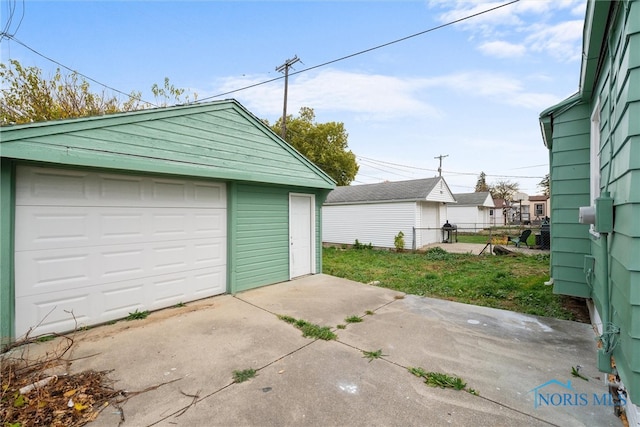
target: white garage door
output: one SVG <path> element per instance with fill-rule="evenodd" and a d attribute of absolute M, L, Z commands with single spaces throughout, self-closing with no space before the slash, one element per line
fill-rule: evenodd
<path fill-rule="evenodd" d="M 15 330 L 17 338 L 34 327 L 30 335 L 73 330 L 77 326 L 90 325 L 125 317 L 131 312 L 157 309 L 226 292 L 226 198 L 225 185 L 221 183 L 21 166 L 17 168 L 15 252 Z"/>

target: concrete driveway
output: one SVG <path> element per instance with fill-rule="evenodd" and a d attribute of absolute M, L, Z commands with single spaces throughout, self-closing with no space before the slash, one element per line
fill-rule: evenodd
<path fill-rule="evenodd" d="M 89 369 L 110 370 L 116 388 L 132 391 L 149 390 L 131 397 L 123 406 L 124 426 L 288 426 L 292 425 L 327 426 L 545 426 L 622 425 L 602 396 L 608 392 L 595 365 L 596 359 L 594 333 L 590 325 L 401 294 L 397 292 L 324 275 L 315 275 L 234 295 L 224 295 L 153 313 L 146 319 L 98 327 L 77 335 L 70 369 L 74 372 Z M 480 396 L 451 389 L 432 388 L 407 371 L 408 366 L 462 377 Z M 339 339 L 326 341 L 303 338 L 300 331 L 277 317 L 277 313 L 333 327 Z M 117 426 L 122 418 L 116 408 L 107 407 L 91 425 Z M 233 383 L 232 371 L 255 368 L 258 376 L 243 383 Z M 362 322 L 335 329 L 350 315 L 364 316 Z M 371 360 L 363 357 L 363 351 L 382 350 L 382 358 Z M 589 381 L 571 376 L 571 368 L 578 365 Z"/>

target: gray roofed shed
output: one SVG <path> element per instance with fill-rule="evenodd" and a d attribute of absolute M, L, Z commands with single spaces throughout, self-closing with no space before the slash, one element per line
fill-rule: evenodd
<path fill-rule="evenodd" d="M 360 202 L 409 201 L 429 200 L 427 199 L 436 186 L 442 179 L 441 177 L 428 178 L 415 180 L 402 181 L 339 187 L 335 188 L 329 195 L 324 205 Z"/>
<path fill-rule="evenodd" d="M 495 203 L 487 204 L 488 197 L 493 200 L 490 196 L 490 192 L 474 192 L 470 193 L 460 193 L 454 194 L 458 206 L 476 206 L 495 207 Z"/>

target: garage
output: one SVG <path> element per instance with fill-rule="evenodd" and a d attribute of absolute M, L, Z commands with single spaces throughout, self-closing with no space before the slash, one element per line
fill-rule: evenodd
<path fill-rule="evenodd" d="M 136 311 L 151 311 L 220 294 L 237 292 L 322 272 L 322 251 L 320 233 L 322 203 L 335 185 L 332 179 L 278 136 L 270 128 L 234 100 L 221 101 L 97 116 L 0 127 L 0 341 L 5 344 L 25 336 L 59 333 L 124 318 Z"/>
<path fill-rule="evenodd" d="M 19 166 L 16 175 L 15 289 L 16 295 L 16 334 L 21 335 L 35 327 L 34 333 L 54 332 L 89 325 L 126 317 L 130 312 L 158 309 L 226 292 L 226 206 L 225 187 L 220 183 L 61 169 Z"/>

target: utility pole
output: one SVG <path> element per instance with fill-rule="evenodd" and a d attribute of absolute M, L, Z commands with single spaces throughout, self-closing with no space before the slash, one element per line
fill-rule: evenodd
<path fill-rule="evenodd" d="M 438 171 L 440 178 L 442 175 L 442 162 L 443 158 L 445 158 L 449 156 L 447 155 L 442 155 L 434 157 L 434 159 L 439 159 L 439 164 Z"/>
<path fill-rule="evenodd" d="M 285 139 L 286 131 L 287 102 L 288 86 L 288 80 L 289 68 L 294 64 L 301 60 L 295 54 L 294 58 L 288 59 L 280 66 L 276 67 L 276 71 L 280 72 L 284 71 L 285 77 L 284 100 L 281 135 L 282 139 Z"/>

